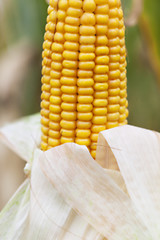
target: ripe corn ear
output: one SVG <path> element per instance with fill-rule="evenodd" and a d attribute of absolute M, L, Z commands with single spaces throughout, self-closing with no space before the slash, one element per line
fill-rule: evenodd
<path fill-rule="evenodd" d="M 121 0 L 50 0 L 45 34 L 43 48 L 42 77 L 41 114 L 42 134 L 41 149 L 46 150 L 55 146 L 68 142 L 75 142 L 79 144 L 86 145 L 90 151 L 92 156 L 95 158 L 98 133 L 103 130 L 126 124 L 128 115 L 126 65 L 125 31 L 122 8 L 121 8 Z"/>

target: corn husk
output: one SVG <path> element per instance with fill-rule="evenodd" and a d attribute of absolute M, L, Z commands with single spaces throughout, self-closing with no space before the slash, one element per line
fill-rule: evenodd
<path fill-rule="evenodd" d="M 40 115 L 25 118 L 15 123 L 5 127 L 1 131 L 1 138 L 11 148 L 27 162 L 25 169 L 28 178 L 17 191 L 13 197 L 2 211 L 0 215 L 0 240 L 49 240 L 53 239 L 64 240 L 99 240 L 107 238 L 109 240 L 158 240 L 160 235 L 159 222 L 160 224 L 160 210 L 159 205 L 160 199 L 159 182 L 160 158 L 159 133 L 131 126 L 125 126 L 105 131 L 100 133 L 99 137 L 97 153 L 97 162 L 93 160 L 86 147 L 71 143 L 66 144 L 56 147 L 45 152 L 39 151 L 40 133 Z M 120 168 L 120 172 L 116 171 Z"/>

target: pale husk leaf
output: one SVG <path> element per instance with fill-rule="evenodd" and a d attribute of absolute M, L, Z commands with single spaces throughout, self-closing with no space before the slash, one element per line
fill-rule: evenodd
<path fill-rule="evenodd" d="M 111 150 L 118 163 L 121 172 L 125 181 L 127 188 L 129 194 L 132 200 L 138 211 L 140 218 L 144 221 L 148 228 L 154 240 L 160 238 L 160 135 L 159 133 L 140 128 L 127 125 L 127 126 L 120 127 L 110 130 L 105 131 L 100 133 L 102 139 L 102 136 L 106 142 L 106 146 L 109 146 L 110 148 L 106 147 L 107 151 Z"/>
<path fill-rule="evenodd" d="M 42 168 L 45 173 L 51 182 L 69 205 L 78 213 L 84 217 L 95 229 L 110 240 L 115 240 L 150 239 L 150 235 L 144 225 L 139 221 L 135 211 L 129 198 L 108 175 L 103 168 L 98 165 L 92 158 L 86 147 L 72 143 L 68 143 L 52 149 L 44 153 L 41 157 Z"/>
<path fill-rule="evenodd" d="M 35 115 L 27 117 L 25 117 L 22 119 L 14 123 L 7 125 L 4 127 L 0 129 L 0 139 L 11 149 L 15 152 L 23 159 L 26 161 L 31 162 L 33 159 L 34 150 L 38 147 L 39 147 L 40 141 L 40 137 L 41 133 L 40 128 L 40 114 L 35 114 Z"/>
<path fill-rule="evenodd" d="M 4 208 L 1 212 L 0 215 L 0 240 L 16 240 L 23 239 L 23 232 L 26 226 L 26 221 L 28 216 L 29 204 L 30 191 L 29 180 L 27 179 L 19 188 Z"/>

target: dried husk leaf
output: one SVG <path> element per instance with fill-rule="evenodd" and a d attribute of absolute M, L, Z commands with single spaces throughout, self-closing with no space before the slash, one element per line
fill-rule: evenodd
<path fill-rule="evenodd" d="M 107 131 L 101 132 L 100 134 L 103 139 L 103 144 L 105 140 L 107 145 L 112 149 L 112 152 L 118 163 L 121 172 L 126 184 L 128 192 L 133 202 L 136 207 L 140 217 L 147 226 L 153 238 L 158 240 L 160 237 L 160 134 L 156 132 L 132 126 L 126 125 L 127 126 L 120 127 Z"/>
<path fill-rule="evenodd" d="M 32 166 L 30 178 L 24 188 L 24 193 L 22 194 L 23 187 L 18 191 L 10 205 L 4 209 L 0 216 L 0 240 L 49 240 L 53 239 L 64 240 L 76 240 L 80 239 L 87 240 L 102 240 L 105 236 L 109 240 L 149 240 L 154 239 L 158 240 L 158 229 L 152 226 L 150 231 L 149 223 L 157 223 L 159 218 L 159 209 L 157 215 L 151 210 L 159 208 L 158 203 L 151 207 L 150 220 L 147 222 L 144 218 L 149 215 L 149 210 L 143 210 L 142 202 L 144 202 L 144 196 L 148 198 L 148 194 L 154 195 L 154 192 L 147 189 L 147 194 L 143 194 L 143 188 L 145 180 L 142 177 L 142 184 L 139 184 L 145 159 L 145 154 L 143 161 L 140 152 L 138 159 L 136 152 L 141 150 L 144 141 L 143 136 L 137 136 L 138 140 L 137 146 L 135 143 L 135 133 L 133 139 L 131 129 L 126 127 L 121 127 L 105 131 L 100 134 L 100 144 L 98 148 L 103 145 L 103 149 L 107 149 L 106 154 L 111 157 L 111 161 L 101 161 L 111 170 L 105 170 L 92 159 L 86 147 L 70 143 L 59 146 L 45 152 L 40 151 L 38 147 L 40 140 L 40 115 L 25 118 L 18 122 L 10 125 L 1 130 L 1 136 L 8 146 L 18 153 L 24 160 L 28 161 L 28 165 Z M 146 164 L 144 169 L 147 174 L 147 181 L 151 181 L 149 175 L 151 164 Z M 151 159 L 151 155 L 159 145 L 152 144 L 153 149 L 149 155 L 147 162 Z M 157 185 L 155 190 L 158 191 L 159 182 L 157 173 L 156 178 L 153 178 Z M 9 222 L 12 228 L 6 231 L 5 221 Z M 124 179 L 123 181 L 121 174 L 111 169 L 121 169 Z M 126 131 L 127 137 L 123 133 L 121 138 L 119 131 Z M 158 161 L 154 160 L 155 167 L 158 171 Z M 149 199 L 154 203 L 155 197 L 150 195 Z M 26 207 L 24 219 L 20 217 L 25 208 Z M 118 151 L 129 148 L 127 144 L 131 144 L 128 151 Z M 131 199 L 125 192 L 125 184 Z M 144 162 L 136 166 L 138 160 Z M 16 201 L 17 205 L 14 209 L 12 207 Z M 132 140 L 127 142 L 129 135 Z M 146 134 L 145 139 L 151 136 Z M 147 144 L 146 154 L 149 148 Z M 153 142 L 157 139 L 152 137 Z M 160 157 L 157 153 L 155 158 Z M 137 197 L 141 198 L 138 203 Z M 124 135 L 127 140 L 124 142 Z M 2 235 L 6 232 L 5 238 Z M 118 160 L 118 166 L 115 161 Z M 132 131 L 136 132 L 136 128 Z M 156 220 L 152 219 L 156 216 Z M 157 231 L 153 234 L 153 230 Z"/>

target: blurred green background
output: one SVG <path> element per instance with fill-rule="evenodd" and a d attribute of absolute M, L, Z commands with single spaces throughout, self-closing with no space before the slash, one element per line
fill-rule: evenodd
<path fill-rule="evenodd" d="M 0 31 L 1 35 L 0 40 L 0 126 L 19 118 L 19 117 L 40 111 L 41 73 L 41 59 L 42 45 L 47 12 L 47 4 L 45 0 L 0 0 Z M 126 43 L 128 55 L 127 59 L 128 65 L 127 67 L 128 83 L 129 119 L 129 123 L 137 126 L 160 131 L 160 39 L 160 13 L 159 15 L 160 4 L 160 0 L 144 0 L 143 5 L 143 10 L 136 25 L 126 27 Z M 24 163 L 19 158 L 6 148 L 0 144 L 0 209 L 4 205 L 25 177 L 23 173 Z M 125 17 L 126 20 L 132 9 L 132 0 L 122 0 Z M 141 0 L 134 0 L 136 4 L 135 13 L 139 10 L 140 6 Z"/>
<path fill-rule="evenodd" d="M 143 12 L 140 17 L 138 23 L 134 26 L 126 28 L 126 42 L 128 54 L 128 83 L 129 117 L 129 123 L 135 125 L 142 127 L 160 131 L 160 76 L 159 72 L 160 64 L 160 46 L 159 42 L 160 38 L 160 26 L 159 28 L 160 17 L 159 10 L 160 4 L 159 0 L 154 0 L 154 5 L 152 0 L 144 0 L 144 5 Z M 16 84 L 20 86 L 19 90 L 16 98 L 19 115 L 27 115 L 39 111 L 40 95 L 41 60 L 42 43 L 45 26 L 47 7 L 45 0 L 2 0 L 0 23 L 1 36 L 0 43 L 0 55 L 9 49 L 16 47 L 17 49 L 19 44 L 21 44 L 21 52 L 25 53 L 20 55 L 20 59 L 25 58 L 30 54 L 29 60 L 23 68 L 19 68 L 18 72 L 27 67 L 27 71 L 21 74 L 21 79 Z M 126 15 L 131 11 L 131 0 L 123 0 L 123 7 Z M 3 105 L 8 104 L 7 101 L 3 101 Z M 13 71 L 13 75 L 17 74 L 17 71 Z M 15 60 L 17 54 L 15 50 Z M 6 80 L 1 78 L 1 82 Z M 11 101 L 11 97 L 8 101 Z"/>

